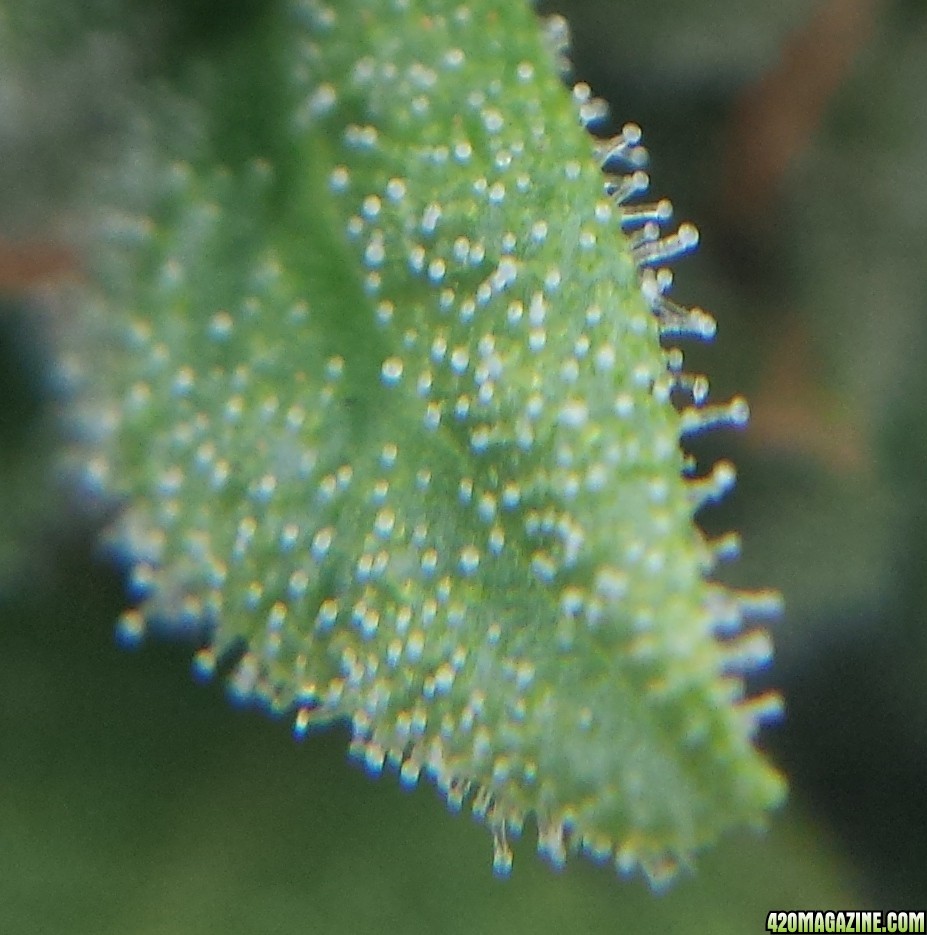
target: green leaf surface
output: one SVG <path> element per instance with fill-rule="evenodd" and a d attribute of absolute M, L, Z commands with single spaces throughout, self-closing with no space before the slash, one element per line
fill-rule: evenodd
<path fill-rule="evenodd" d="M 197 103 L 209 116 L 204 140 L 172 153 L 165 144 L 132 180 L 126 208 L 107 214 L 95 277 L 62 344 L 60 371 L 72 385 L 71 419 L 79 439 L 70 456 L 86 489 L 122 506 L 107 537 L 129 564 L 137 603 L 122 619 L 122 634 L 136 640 L 148 627 L 203 635 L 196 665 L 206 674 L 235 657 L 230 683 L 235 695 L 294 715 L 297 731 L 343 718 L 352 724 L 352 750 L 373 772 L 392 767 L 408 785 L 426 771 L 456 808 L 466 799 L 494 832 L 496 870 L 510 867 L 508 837 L 534 816 L 540 849 L 556 865 L 580 848 L 659 882 L 729 826 L 755 825 L 782 796 L 782 780 L 751 745 L 759 718 L 776 709 L 776 698 L 744 699 L 741 674 L 769 655 L 764 633 L 742 628 L 745 615 L 769 607 L 771 597 L 728 591 L 708 578 L 728 543 L 706 543 L 693 514 L 729 487 L 733 471 L 724 462 L 706 479 L 685 479 L 680 437 L 708 425 L 743 422 L 744 403 L 704 407 L 704 389 L 680 372 L 681 356 L 660 344 L 679 332 L 705 336 L 707 315 L 670 304 L 659 266 L 694 240 L 691 226 L 663 238 L 643 221 L 665 220 L 664 203 L 643 210 L 628 203 L 642 183 L 634 128 L 598 145 L 584 126 L 599 106 L 584 86 L 562 87 L 560 20 L 542 26 L 527 4 L 350 1 L 329 7 L 311 0 L 263 21 L 246 45 L 215 57 Z M 264 109 L 234 93 L 257 51 L 269 56 L 256 87 L 282 83 Z M 673 400 L 688 387 L 693 404 L 678 410 Z"/>

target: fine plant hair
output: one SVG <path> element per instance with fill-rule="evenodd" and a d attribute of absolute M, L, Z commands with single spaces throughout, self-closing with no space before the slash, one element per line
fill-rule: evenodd
<path fill-rule="evenodd" d="M 769 637 L 752 621 L 777 610 L 775 593 L 734 591 L 711 578 L 717 564 L 737 551 L 736 535 L 709 541 L 694 514 L 732 487 L 734 467 L 724 460 L 702 477 L 680 443 L 693 432 L 747 422 L 745 400 L 710 403 L 706 378 L 685 371 L 681 345 L 715 333 L 711 315 L 670 299 L 670 263 L 698 242 L 693 224 L 674 225 L 668 200 L 647 201 L 646 155 L 637 125 L 594 136 L 608 118 L 606 104 L 570 75 L 566 21 L 540 16 L 523 0 L 500 5 L 484 0 L 279 0 L 258 18 L 246 40 L 212 54 L 178 102 L 148 106 L 125 158 L 107 177 L 105 209 L 83 243 L 89 272 L 57 337 L 56 371 L 69 443 L 62 455 L 77 495 L 115 511 L 104 540 L 127 570 L 130 597 L 118 631 L 130 645 L 152 632 L 195 637 L 197 672 L 227 671 L 232 696 L 291 718 L 297 735 L 337 720 L 351 723 L 350 752 L 372 772 L 391 771 L 407 786 L 427 775 L 456 810 L 466 804 L 491 829 L 497 873 L 512 867 L 511 839 L 531 820 L 540 852 L 556 867 L 578 850 L 661 884 L 728 828 L 759 825 L 783 796 L 784 781 L 753 746 L 758 726 L 779 713 L 778 695 L 745 696 L 743 675 L 769 659 Z M 177 132 L 172 113 L 199 114 L 200 132 Z"/>

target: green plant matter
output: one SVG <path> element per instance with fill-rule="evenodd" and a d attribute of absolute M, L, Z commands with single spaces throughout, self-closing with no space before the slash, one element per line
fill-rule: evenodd
<path fill-rule="evenodd" d="M 743 620 L 776 607 L 774 594 L 732 592 L 709 579 L 716 563 L 736 547 L 731 537 L 708 543 L 693 515 L 730 486 L 734 470 L 723 461 L 705 478 L 693 478 L 679 438 L 709 426 L 744 422 L 744 401 L 708 406 L 706 380 L 684 373 L 677 338 L 711 336 L 711 317 L 671 302 L 666 263 L 696 243 L 691 224 L 664 235 L 669 203 L 637 204 L 647 182 L 637 127 L 597 140 L 588 131 L 606 112 L 584 83 L 564 89 L 565 27 L 559 17 L 541 22 L 525 3 L 306 2 L 269 7 L 240 41 L 225 43 L 186 84 L 187 99 L 153 104 L 106 196 L 111 204 L 88 241 L 92 285 L 79 291 L 60 340 L 59 366 L 74 443 L 67 456 L 84 493 L 119 506 L 106 538 L 130 568 L 134 602 L 120 624 L 128 642 L 152 629 L 196 634 L 199 672 L 227 665 L 233 694 L 294 717 L 297 732 L 341 718 L 352 722 L 352 750 L 372 771 L 393 768 L 407 784 L 428 773 L 455 808 L 467 801 L 494 833 L 496 870 L 511 867 L 509 837 L 534 817 L 540 850 L 557 866 L 576 849 L 662 883 L 696 850 L 732 826 L 757 824 L 782 795 L 784 784 L 751 744 L 759 721 L 779 710 L 777 697 L 743 698 L 742 674 L 769 656 L 767 638 Z"/>

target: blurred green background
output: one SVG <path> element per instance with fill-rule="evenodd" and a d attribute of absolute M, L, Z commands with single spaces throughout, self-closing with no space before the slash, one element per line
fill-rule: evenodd
<path fill-rule="evenodd" d="M 135 83 L 166 80 L 246 34 L 260 3 L 24 2 L 0 4 L 0 520 L 0 932 L 73 935 L 221 935 L 310 932 L 760 933 L 772 908 L 927 908 L 927 419 L 927 11 L 919 0 L 575 0 L 559 7 L 572 21 L 576 72 L 611 103 L 614 117 L 644 125 L 655 194 L 672 196 L 679 218 L 698 221 L 704 243 L 695 257 L 677 266 L 676 297 L 713 309 L 720 333 L 713 345 L 686 349 L 691 368 L 708 372 L 716 399 L 744 391 L 753 403 L 753 424 L 745 434 L 716 433 L 692 445 L 701 463 L 732 456 L 741 474 L 737 493 L 702 516 L 706 530 L 741 529 L 745 556 L 723 573 L 731 584 L 780 587 L 788 610 L 774 628 L 777 659 L 755 682 L 784 692 L 788 715 L 762 742 L 791 779 L 792 797 L 767 834 L 731 837 L 662 895 L 577 857 L 558 875 L 535 856 L 529 828 L 508 882 L 492 878 L 490 836 L 467 815 L 451 815 L 428 784 L 409 794 L 391 777 L 375 781 L 345 757 L 346 733 L 337 729 L 295 742 L 286 724 L 230 705 L 219 683 L 198 684 L 191 675 L 189 646 L 151 643 L 131 654 L 116 647 L 112 626 L 125 598 L 120 573 L 92 544 L 100 520 L 65 507 L 48 475 L 52 417 L 38 315 L 45 290 L 70 273 L 69 256 L 57 246 L 80 221 L 79 184 L 124 119 Z"/>

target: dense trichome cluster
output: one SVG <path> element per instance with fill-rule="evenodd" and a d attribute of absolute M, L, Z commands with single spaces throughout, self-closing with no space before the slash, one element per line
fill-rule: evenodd
<path fill-rule="evenodd" d="M 564 90 L 565 23 L 554 17 L 541 26 L 527 4 L 445 0 L 304 0 L 296 5 L 279 51 L 296 105 L 289 125 L 292 165 L 276 166 L 257 147 L 249 167 L 227 170 L 170 155 L 149 186 L 144 215 L 110 214 L 94 293 L 84 295 L 60 358 L 79 438 L 72 455 L 87 486 L 122 505 L 108 536 L 129 564 L 137 604 L 122 619 L 122 633 L 136 639 L 151 625 L 203 633 L 202 671 L 239 652 L 230 680 L 233 692 L 294 716 L 297 730 L 343 718 L 353 725 L 352 751 L 374 772 L 388 765 L 408 784 L 426 772 L 456 808 L 467 800 L 494 832 L 496 870 L 511 866 L 509 839 L 532 816 L 540 849 L 555 865 L 579 848 L 658 881 L 727 826 L 756 823 L 781 796 L 781 781 L 751 745 L 757 723 L 779 706 L 776 698 L 743 699 L 742 673 L 768 656 L 767 640 L 743 620 L 776 604 L 770 594 L 738 594 L 708 580 L 732 539 L 709 543 L 692 520 L 697 509 L 729 488 L 734 470 L 724 462 L 703 478 L 688 477 L 679 438 L 705 426 L 746 421 L 744 401 L 708 406 L 706 380 L 682 372 L 682 354 L 666 341 L 712 335 L 711 316 L 670 301 L 667 262 L 698 240 L 691 224 L 667 234 L 669 202 L 637 203 L 647 186 L 639 129 L 630 124 L 609 140 L 589 135 L 606 110 L 582 82 Z"/>

